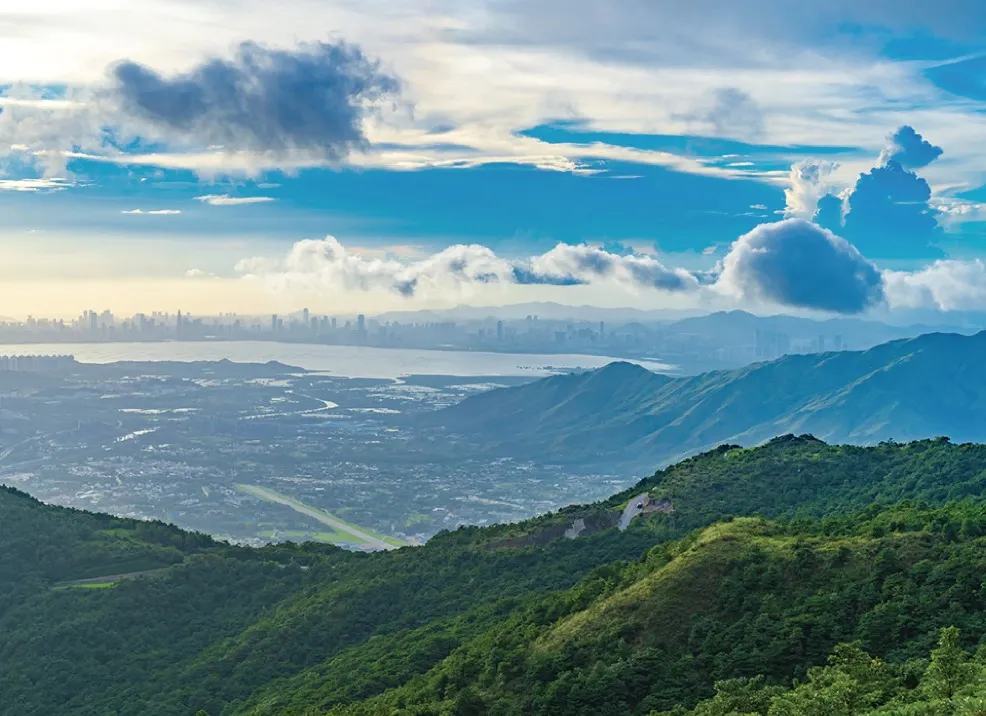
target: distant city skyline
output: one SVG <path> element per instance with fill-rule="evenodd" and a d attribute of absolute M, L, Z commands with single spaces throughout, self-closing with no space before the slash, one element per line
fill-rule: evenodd
<path fill-rule="evenodd" d="M 568 316 L 564 305 L 518 304 L 499 316 L 496 309 L 466 308 L 442 313 L 418 312 L 331 316 L 306 308 L 287 314 L 244 315 L 232 313 L 210 316 L 178 311 L 116 315 L 109 311 L 85 310 L 71 320 L 32 319 L 20 322 L 0 322 L 0 355 L 71 353 L 71 344 L 210 343 L 215 346 L 238 341 L 399 349 L 530 354 L 577 354 L 659 362 L 673 372 L 693 373 L 738 367 L 754 362 L 774 360 L 784 355 L 867 349 L 882 342 L 943 330 L 968 334 L 978 332 L 986 323 L 986 315 L 956 325 L 896 325 L 850 318 L 819 320 L 782 314 L 762 316 L 736 311 L 677 318 L 629 310 L 604 313 L 587 307 L 574 308 Z"/>

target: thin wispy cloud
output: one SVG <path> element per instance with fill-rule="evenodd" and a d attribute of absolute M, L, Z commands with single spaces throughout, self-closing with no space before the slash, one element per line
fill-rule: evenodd
<path fill-rule="evenodd" d="M 0 179 L 0 191 L 33 192 L 48 192 L 59 191 L 70 188 L 77 185 L 77 183 L 68 179 L 56 178 L 25 178 L 23 179 Z"/>
<path fill-rule="evenodd" d="M 217 278 L 216 274 L 196 268 L 192 268 L 185 272 L 185 277 L 191 279 Z"/>
<path fill-rule="evenodd" d="M 137 208 L 138 209 L 124 210 L 121 211 L 122 214 L 131 215 L 178 215 L 182 213 L 181 210 L 173 209 L 166 209 L 144 210 Z"/>
<path fill-rule="evenodd" d="M 194 197 L 195 199 L 203 203 L 214 206 L 232 206 L 274 202 L 276 198 L 265 196 L 239 197 L 234 197 L 227 194 L 211 194 Z"/>

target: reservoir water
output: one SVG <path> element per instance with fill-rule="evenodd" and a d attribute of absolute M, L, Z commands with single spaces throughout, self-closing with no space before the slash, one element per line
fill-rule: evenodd
<path fill-rule="evenodd" d="M 224 359 L 247 363 L 262 363 L 273 361 L 342 377 L 390 379 L 408 375 L 497 376 L 542 375 L 573 368 L 597 368 L 618 360 L 627 360 L 661 373 L 674 368 L 661 362 L 574 354 L 520 354 L 462 351 L 403 349 L 252 341 L 218 341 L 214 342 L 144 342 L 21 344 L 0 344 L 0 355 L 32 355 L 71 354 L 82 363 L 107 363 L 121 361 L 216 361 Z"/>

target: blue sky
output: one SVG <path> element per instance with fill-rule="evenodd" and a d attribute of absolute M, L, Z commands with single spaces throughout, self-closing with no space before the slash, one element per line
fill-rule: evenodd
<path fill-rule="evenodd" d="M 0 10 L 0 208 L 3 212 L 0 315 L 71 315 L 85 308 L 262 312 L 307 306 L 320 311 L 383 310 L 539 299 L 606 305 L 865 314 L 916 309 L 981 310 L 986 290 L 986 6 L 972 0 L 791 3 L 782 1 L 655 3 L 644 0 L 572 0 L 399 3 L 338 1 L 180 0 L 38 0 L 28 9 Z"/>

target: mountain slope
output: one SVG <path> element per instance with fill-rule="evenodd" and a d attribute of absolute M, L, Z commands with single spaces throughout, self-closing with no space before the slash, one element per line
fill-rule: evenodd
<path fill-rule="evenodd" d="M 594 372 L 546 379 L 527 385 L 474 396 L 430 417 L 431 424 L 469 438 L 478 449 L 500 454 L 564 461 L 669 462 L 724 442 L 754 444 L 784 432 L 808 432 L 829 441 L 871 444 L 887 439 L 908 440 L 946 434 L 958 440 L 986 440 L 986 374 L 980 368 L 986 360 L 986 334 L 931 334 L 884 344 L 866 351 L 790 356 L 740 369 L 674 379 L 653 375 L 638 366 L 616 363 Z M 510 416 L 499 422 L 492 416 Z"/>
<path fill-rule="evenodd" d="M 161 568 L 182 562 L 189 555 L 221 550 L 222 546 L 205 535 L 190 533 L 160 522 L 146 522 L 45 505 L 19 490 L 0 485 L 0 597 L 9 589 L 29 583 L 52 583 Z"/>
<path fill-rule="evenodd" d="M 986 637 L 979 613 L 986 604 L 976 583 L 978 570 L 986 567 L 983 538 L 976 536 L 986 524 L 982 508 L 929 511 L 905 508 L 877 514 L 866 520 L 781 525 L 760 520 L 741 519 L 709 527 L 675 543 L 654 548 L 638 562 L 595 574 L 565 595 L 513 615 L 452 654 L 426 676 L 366 702 L 338 708 L 335 714 L 438 713 L 583 716 L 641 714 L 693 704 L 696 698 L 711 694 L 714 681 L 765 674 L 770 679 L 803 677 L 808 667 L 821 664 L 839 642 L 859 641 L 869 651 L 898 665 L 929 652 L 940 628 L 958 624 L 972 646 Z M 292 708 L 258 713 L 303 713 Z M 958 534 L 965 523 L 970 534 Z M 857 713 L 821 710 L 817 713 Z"/>
<path fill-rule="evenodd" d="M 0 554 L 9 576 L 0 609 L 0 714 L 176 714 L 311 714 L 333 709 L 358 713 L 603 713 L 642 713 L 711 696 L 714 680 L 761 673 L 786 679 L 822 662 L 834 643 L 859 637 L 873 653 L 898 662 L 927 653 L 940 626 L 957 625 L 972 643 L 986 636 L 982 583 L 986 508 L 986 447 L 935 440 L 867 448 L 826 445 L 815 438 L 785 436 L 753 450 L 725 446 L 672 466 L 601 503 L 572 507 L 519 524 L 465 528 L 441 534 L 422 547 L 362 555 L 316 544 L 237 548 L 170 528 L 43 505 L 16 491 L 0 490 L 0 521 Z M 131 579 L 114 578 L 123 561 L 101 545 L 126 542 L 124 553 L 155 557 L 164 544 L 173 566 Z M 615 527 L 625 505 L 644 502 L 643 494 L 666 509 L 647 511 L 622 532 Z M 48 552 L 71 556 L 62 569 L 34 566 Z M 98 588 L 77 588 L 60 582 L 87 576 L 104 577 Z M 934 505 L 958 498 L 970 502 L 943 508 L 918 507 L 911 499 Z"/>

